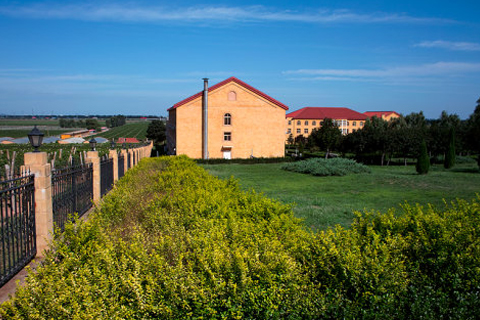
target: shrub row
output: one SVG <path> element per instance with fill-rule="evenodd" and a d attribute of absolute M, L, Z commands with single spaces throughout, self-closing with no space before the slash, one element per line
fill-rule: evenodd
<path fill-rule="evenodd" d="M 283 170 L 291 171 L 319 176 L 342 176 L 354 173 L 370 173 L 371 171 L 369 167 L 358 163 L 353 160 L 342 158 L 325 159 L 319 158 L 313 158 L 286 164 L 282 166 Z"/>
<path fill-rule="evenodd" d="M 478 237 L 480 222 L 480 197 L 472 202 L 458 201 L 442 210 L 405 205 L 403 215 L 391 211 L 385 214 L 373 212 L 358 214 L 352 229 L 346 230 L 340 227 L 315 234 L 307 231 L 292 214 L 291 208 L 256 193 L 241 191 L 236 181 L 215 179 L 186 157 L 143 159 L 124 176 L 88 221 L 68 225 L 63 236 L 56 239 L 42 266 L 28 277 L 25 286 L 19 289 L 14 299 L 0 306 L 0 313 L 7 319 L 225 319 L 308 319 L 331 318 L 360 319 L 386 318 L 397 319 L 474 319 L 480 307 L 480 241 Z"/>

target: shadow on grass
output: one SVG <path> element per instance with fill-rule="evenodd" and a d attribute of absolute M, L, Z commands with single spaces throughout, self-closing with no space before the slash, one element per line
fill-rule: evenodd
<path fill-rule="evenodd" d="M 464 173 L 480 173 L 480 169 L 478 168 L 455 168 L 450 170 L 451 172 Z"/>

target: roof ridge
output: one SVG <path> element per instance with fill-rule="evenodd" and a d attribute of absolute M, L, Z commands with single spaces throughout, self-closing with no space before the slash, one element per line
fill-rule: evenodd
<path fill-rule="evenodd" d="M 234 82 L 253 92 L 261 97 L 286 110 L 290 109 L 284 104 L 275 99 L 259 90 L 253 87 L 233 76 L 232 76 L 210 87 L 209 88 L 209 93 L 225 85 L 230 82 Z M 201 91 L 175 104 L 166 111 L 169 111 L 175 109 L 181 106 L 202 96 L 203 91 Z"/>

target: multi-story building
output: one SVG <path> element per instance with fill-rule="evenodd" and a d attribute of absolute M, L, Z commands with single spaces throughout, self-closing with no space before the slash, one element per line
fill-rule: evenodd
<path fill-rule="evenodd" d="M 204 79 L 204 90 L 175 104 L 169 110 L 169 119 L 167 123 L 167 146 L 169 154 L 184 154 L 192 158 L 228 158 L 271 157 L 283 157 L 285 150 L 285 113 L 288 107 L 280 102 L 240 80 L 232 77 L 208 88 L 208 79 Z"/>
<path fill-rule="evenodd" d="M 401 115 L 398 113 L 394 111 L 368 111 L 363 113 L 369 118 L 375 116 L 386 121 L 390 121 L 392 119 L 399 118 Z"/>
<path fill-rule="evenodd" d="M 286 115 L 287 128 L 286 133 L 286 140 L 292 134 L 293 138 L 302 135 L 307 138 L 315 128 L 320 128 L 325 118 L 332 119 L 338 126 L 344 135 L 355 131 L 362 128 L 367 117 L 366 115 L 344 107 L 305 107 Z"/>

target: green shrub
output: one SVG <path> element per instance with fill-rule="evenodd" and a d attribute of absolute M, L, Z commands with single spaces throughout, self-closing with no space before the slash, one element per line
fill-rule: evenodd
<path fill-rule="evenodd" d="M 359 213 L 351 229 L 336 228 L 319 233 L 308 232 L 292 214 L 291 208 L 254 192 L 242 192 L 235 180 L 217 180 L 186 157 L 165 157 L 143 160 L 117 183 L 88 221 L 67 225 L 63 235 L 55 239 L 42 265 L 26 279 L 26 285 L 18 289 L 15 297 L 0 306 L 0 314 L 6 319 L 292 319 L 342 318 L 347 319 L 426 319 L 475 319 L 480 306 L 480 240 L 478 236 L 480 223 L 480 196 L 470 203 L 460 200 L 441 210 L 404 204 L 402 216 L 392 211 L 385 214 L 374 212 Z"/>
<path fill-rule="evenodd" d="M 416 166 L 416 170 L 418 174 L 427 174 L 429 170 L 430 166 L 430 160 L 428 154 L 425 140 L 423 140 L 421 145 L 420 152 L 419 157 L 418 155 Z"/>
<path fill-rule="evenodd" d="M 309 174 L 317 176 L 343 176 L 348 174 L 361 173 L 370 173 L 371 170 L 366 166 L 358 163 L 353 160 L 341 158 L 326 159 L 318 158 L 312 158 L 305 160 L 286 164 L 282 166 L 282 170 L 292 171 L 296 172 Z"/>

